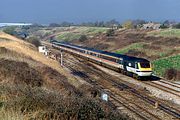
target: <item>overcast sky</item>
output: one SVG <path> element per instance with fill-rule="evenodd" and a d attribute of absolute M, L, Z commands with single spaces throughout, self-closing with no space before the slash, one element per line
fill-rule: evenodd
<path fill-rule="evenodd" d="M 53 22 L 59 22 L 66 21 L 78 23 L 82 22 L 108 20 L 115 19 L 121 22 L 130 19 L 142 19 L 156 21 L 173 20 L 180 21 L 180 0 L 0 0 L 0 22 L 27 22 L 40 23 L 45 24 Z"/>

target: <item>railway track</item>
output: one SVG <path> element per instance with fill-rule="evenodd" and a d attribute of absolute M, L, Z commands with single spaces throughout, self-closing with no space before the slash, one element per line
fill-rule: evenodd
<path fill-rule="evenodd" d="M 172 115 L 176 117 L 174 118 L 180 119 L 180 112 L 179 108 L 175 108 L 170 105 L 168 104 L 170 103 L 166 103 L 164 100 L 154 99 L 154 97 L 150 97 L 152 96 L 149 97 L 153 100 L 148 100 L 146 101 L 150 101 L 152 105 L 156 103 L 154 102 L 157 101 L 159 103 L 163 103 L 160 105 L 160 109 L 166 111 L 167 113 Z M 116 75 L 115 76 L 119 78 L 120 77 L 118 72 L 114 71 Z M 130 84 L 130 83 L 122 79 L 120 80 L 123 81 L 125 83 Z M 95 67 L 100 68 L 96 66 L 98 66 L 100 65 L 93 64 L 92 62 L 93 66 L 95 65 Z M 138 82 L 140 82 L 145 83 L 143 81 L 135 80 Z M 111 71 L 113 70 L 110 70 L 110 71 L 106 71 L 107 73 Z M 166 110 L 167 108 L 171 111 Z M 108 76 L 105 77 L 108 78 Z"/>
<path fill-rule="evenodd" d="M 74 69 L 66 64 L 66 67 L 72 71 L 77 73 L 80 76 L 84 78 L 85 78 L 85 81 L 95 86 L 98 86 L 99 90 L 102 91 L 106 91 L 107 94 L 108 92 L 108 96 L 109 95 L 112 102 L 112 103 L 116 104 L 116 107 L 124 106 L 127 109 L 131 111 L 137 115 L 137 116 L 143 120 L 147 120 L 151 119 L 156 120 L 162 120 L 159 117 L 150 112 L 146 109 L 137 104 L 130 101 L 125 97 L 116 92 L 113 91 L 109 89 L 107 91 L 106 88 L 105 87 L 97 83 L 96 81 L 92 80 L 89 78 L 87 77 L 86 79 L 85 76 L 84 75 L 78 72 Z"/>
<path fill-rule="evenodd" d="M 104 80 L 109 81 L 112 83 L 113 83 L 114 86 L 118 87 L 118 89 L 125 89 L 132 93 L 133 95 L 137 96 L 137 97 L 142 99 L 148 103 L 154 106 L 156 102 L 156 100 L 151 98 L 148 97 L 150 96 L 141 95 L 139 92 L 132 88 L 124 84 L 120 83 L 118 83 L 112 80 L 107 78 L 107 75 Z M 180 112 L 177 110 L 164 104 L 160 103 L 158 109 L 159 109 L 170 115 L 175 117 L 176 118 L 180 118 L 180 114 L 179 114 Z M 148 113 L 150 112 L 146 110 L 147 113 L 151 114 L 152 113 Z M 155 116 L 150 115 L 152 116 L 151 117 L 155 118 Z M 119 95 L 121 99 L 122 97 L 123 99 L 123 97 Z M 156 118 L 157 120 L 158 118 L 158 117 Z"/>
<path fill-rule="evenodd" d="M 158 102 L 159 102 L 159 106 L 158 108 L 161 110 L 162 110 L 167 113 L 175 117 L 176 118 L 180 118 L 180 110 L 179 110 L 175 108 L 170 107 L 172 106 L 166 105 L 163 103 L 161 103 L 161 101 L 158 101 L 158 100 L 146 95 L 131 87 L 125 84 L 120 83 L 116 81 L 114 81 L 110 79 L 109 80 L 117 86 L 118 86 L 118 88 L 122 89 L 122 85 L 124 89 L 125 87 L 126 89 L 127 90 L 136 96 L 142 99 L 152 105 L 155 105 L 157 101 Z"/>
<path fill-rule="evenodd" d="M 161 82 L 161 83 L 169 85 L 178 89 L 180 89 L 180 84 L 176 83 L 169 82 L 167 81 L 162 80 L 158 81 Z"/>
<path fill-rule="evenodd" d="M 111 98 L 117 102 L 121 104 L 126 108 L 130 110 L 137 115 L 142 119 L 144 120 L 148 120 L 152 119 L 161 120 L 159 117 L 153 114 L 142 107 L 138 105 L 131 102 L 127 103 L 128 102 L 125 102 L 129 100 L 127 99 L 121 95 L 117 94 L 119 95 L 110 95 Z M 136 106 L 133 106 L 134 105 Z"/>
<path fill-rule="evenodd" d="M 111 79 L 110 78 L 109 80 L 107 75 L 102 77 L 104 77 L 104 81 L 105 80 L 111 81 L 114 85 L 119 87 L 121 89 L 126 88 L 130 92 L 138 97 L 142 98 L 143 99 L 147 102 L 151 104 L 151 105 L 155 105 L 157 101 L 159 104 L 159 109 L 164 111 L 169 114 L 175 117 L 176 118 L 180 118 L 180 110 L 179 110 L 168 105 L 160 101 L 149 96 L 145 95 L 132 87 L 129 87 L 128 85 L 120 83 Z M 127 83 L 127 82 L 123 80 L 123 81 Z"/>
<path fill-rule="evenodd" d="M 142 82 L 146 84 L 157 88 L 168 93 L 170 93 L 176 96 L 180 97 L 180 93 L 179 95 L 180 91 L 175 89 L 174 89 L 170 87 L 165 86 L 167 85 L 163 85 L 160 83 L 150 81 L 152 82 L 147 81 L 149 82 Z"/>
<path fill-rule="evenodd" d="M 180 85 L 180 83 L 175 83 L 176 85 Z"/>

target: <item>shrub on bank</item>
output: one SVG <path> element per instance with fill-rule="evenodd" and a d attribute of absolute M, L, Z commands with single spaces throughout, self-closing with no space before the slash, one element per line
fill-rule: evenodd
<path fill-rule="evenodd" d="M 180 80 L 180 71 L 177 70 L 173 68 L 169 68 L 171 69 L 166 69 L 164 77 L 169 80 Z"/>
<path fill-rule="evenodd" d="M 0 116 L 1 118 L 5 119 L 6 114 L 10 111 L 14 113 L 14 117 L 18 116 L 22 119 L 53 119 L 74 120 L 96 120 L 100 119 L 121 120 L 125 120 L 128 118 L 127 117 L 121 114 L 120 114 L 113 110 L 106 104 L 97 100 L 92 99 L 83 97 L 84 98 L 80 98 L 73 96 L 69 97 L 65 97 L 59 93 L 54 91 L 49 91 L 38 87 L 34 87 L 32 88 L 28 86 L 19 85 L 15 86 L 7 85 L 2 86 L 1 84 L 0 89 L 0 100 L 3 105 L 2 105 Z"/>

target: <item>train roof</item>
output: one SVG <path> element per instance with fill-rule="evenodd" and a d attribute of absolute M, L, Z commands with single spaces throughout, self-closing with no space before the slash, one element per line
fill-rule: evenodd
<path fill-rule="evenodd" d="M 83 49 L 84 49 L 95 52 L 107 55 L 119 58 L 123 58 L 123 60 L 131 61 L 142 62 L 149 62 L 149 61 L 143 58 L 139 58 L 131 56 L 123 55 L 124 54 L 119 54 L 111 52 L 106 51 L 98 50 L 91 48 L 81 46 L 75 45 L 65 42 L 60 42 L 53 40 L 53 42 L 60 43 L 72 46 L 77 47 Z"/>

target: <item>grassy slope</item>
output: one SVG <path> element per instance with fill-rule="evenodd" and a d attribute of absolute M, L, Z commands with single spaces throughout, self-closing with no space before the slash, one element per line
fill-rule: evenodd
<path fill-rule="evenodd" d="M 142 47 L 143 49 L 143 43 L 136 43 L 132 44 L 126 47 L 116 51 L 116 53 L 123 54 L 129 53 L 128 52 L 129 50 L 138 49 L 139 51 Z"/>
<path fill-rule="evenodd" d="M 13 107 L 15 107 L 14 102 L 20 102 L 17 104 L 22 104 L 22 106 L 15 106 L 21 107 L 28 104 L 33 106 L 32 102 L 37 99 L 39 102 L 37 106 L 44 108 L 44 105 L 42 106 L 39 100 L 41 100 L 41 94 L 47 94 L 47 96 L 43 96 L 43 101 L 49 97 L 48 95 L 52 95 L 49 93 L 51 90 L 52 94 L 57 92 L 61 92 L 61 94 L 66 94 L 66 92 L 73 90 L 72 86 L 67 80 L 72 81 L 70 80 L 78 81 L 73 78 L 70 74 L 65 72 L 60 66 L 59 63 L 53 60 L 46 58 L 44 55 L 40 54 L 34 46 L 19 39 L 10 35 L 4 33 L 0 33 L 0 119 L 27 119 L 31 118 L 27 116 L 26 117 L 18 110 L 14 111 Z M 7 106 L 10 104 L 8 108 L 13 108 L 7 110 L 1 105 L 6 104 Z M 37 113 L 42 112 L 42 113 L 47 111 L 37 109 Z M 33 94 L 28 92 L 32 91 L 37 92 Z M 34 98 L 31 102 L 29 98 Z M 37 115 L 33 111 L 31 114 Z M 32 86 L 36 88 L 29 87 L 28 86 Z M 28 108 L 31 106 L 25 106 Z M 28 88 L 24 87 L 27 85 Z M 21 93 L 24 91 L 26 93 Z"/>
<path fill-rule="evenodd" d="M 105 33 L 107 29 L 108 28 L 93 27 L 79 27 L 75 28 L 75 30 L 69 32 L 69 31 L 63 33 L 57 36 L 57 39 L 60 40 L 69 41 L 77 39 L 79 39 L 81 35 L 85 35 L 89 37 L 95 36 L 96 34 L 101 33 Z"/>
<path fill-rule="evenodd" d="M 61 74 L 65 76 L 67 76 L 69 82 L 74 85 L 78 87 L 78 86 L 82 84 L 77 80 L 73 78 L 75 77 L 73 77 L 68 73 L 63 70 L 60 66 L 59 62 L 46 58 L 45 56 L 39 53 L 35 47 L 28 43 L 15 37 L 4 33 L 0 33 L 0 38 L 3 39 L 7 39 L 12 40 L 8 42 L 4 41 L 4 42 L 2 41 L 0 45 L 0 47 L 4 47 L 8 49 L 16 52 L 20 54 L 22 54 L 33 59 L 34 60 L 43 64 L 57 71 Z M 21 59 L 22 62 L 24 60 L 18 57 L 15 58 L 20 59 Z M 39 63 L 33 63 L 37 65 Z M 34 64 L 29 63 L 29 64 L 33 65 Z"/>
<path fill-rule="evenodd" d="M 174 68 L 178 70 L 180 70 L 180 55 L 176 55 L 176 56 L 169 57 L 160 59 L 153 61 L 154 69 L 155 74 L 162 76 L 164 75 L 165 70 L 170 68 Z"/>
<path fill-rule="evenodd" d="M 180 29 L 167 29 L 158 31 L 149 32 L 149 35 L 159 36 L 166 37 L 179 37 L 180 39 Z"/>
<path fill-rule="evenodd" d="M 59 63 L 52 60 L 50 60 L 45 57 L 41 54 L 36 51 L 36 47 L 35 49 L 31 44 L 24 42 L 21 40 L 15 37 L 8 35 L 9 34 L 0 33 L 0 38 L 2 38 L 12 40 L 9 42 L 1 42 L 0 47 L 4 47 L 13 51 L 15 51 L 21 54 L 25 54 L 23 55 L 29 56 L 33 59 L 37 61 L 41 62 L 46 65 L 57 70 L 58 71 L 63 73 L 65 71 L 61 70 L 63 69 L 59 67 Z"/>

